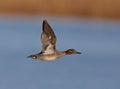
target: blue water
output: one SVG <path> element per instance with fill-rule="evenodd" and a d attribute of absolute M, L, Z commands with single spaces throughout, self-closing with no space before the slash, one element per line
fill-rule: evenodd
<path fill-rule="evenodd" d="M 46 62 L 34 60 L 26 58 L 28 55 L 40 52 L 41 48 L 40 37 L 42 26 L 42 21 L 45 17 L 32 17 L 28 18 L 20 16 L 10 17 L 5 16 L 1 16 L 0 19 L 0 89 L 120 89 L 120 21 L 100 20 L 91 19 L 69 18 L 46 18 L 54 30 L 57 36 L 57 49 L 62 51 L 70 48 L 74 48 L 83 53 L 80 55 L 76 55 L 66 56 L 54 61 L 50 62 Z"/>

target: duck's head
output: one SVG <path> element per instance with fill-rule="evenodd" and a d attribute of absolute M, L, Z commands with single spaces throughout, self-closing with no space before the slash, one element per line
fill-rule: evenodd
<path fill-rule="evenodd" d="M 81 54 L 81 52 L 78 52 L 74 49 L 69 49 L 64 52 L 69 55 L 74 54 Z"/>

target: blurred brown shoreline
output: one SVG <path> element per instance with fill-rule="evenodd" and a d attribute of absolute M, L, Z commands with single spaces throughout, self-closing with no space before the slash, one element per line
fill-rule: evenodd
<path fill-rule="evenodd" d="M 60 15 L 65 16 L 63 15 L 76 16 L 92 17 L 109 18 L 116 19 L 120 19 L 120 0 L 0 0 L 0 13 L 4 13 L 9 14 L 9 13 L 16 14 L 28 14 L 32 15 L 37 14 L 51 14 Z"/>

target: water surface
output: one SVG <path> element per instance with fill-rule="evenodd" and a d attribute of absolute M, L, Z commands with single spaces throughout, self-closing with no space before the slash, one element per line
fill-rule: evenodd
<path fill-rule="evenodd" d="M 70 48 L 74 48 L 82 53 L 81 55 L 77 55 L 67 56 L 61 58 L 55 61 L 49 62 L 37 61 L 25 57 L 31 54 L 37 53 L 41 50 L 40 37 L 42 26 L 42 22 L 43 18 L 37 17 L 30 18 L 26 18 L 21 16 L 17 16 L 13 18 L 2 16 L 0 18 L 0 89 L 120 89 L 120 61 L 120 22 L 110 21 L 106 20 L 106 21 L 101 20 L 85 19 L 76 18 L 72 19 L 68 18 L 69 19 L 61 18 L 48 18 L 47 20 L 54 30 L 57 36 L 57 49 L 62 51 Z"/>

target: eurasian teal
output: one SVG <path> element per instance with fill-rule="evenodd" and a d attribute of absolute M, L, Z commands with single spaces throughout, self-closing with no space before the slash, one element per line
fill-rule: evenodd
<path fill-rule="evenodd" d="M 80 54 L 82 53 L 78 52 L 74 49 L 69 49 L 65 51 L 59 51 L 57 50 L 55 44 L 56 46 L 56 40 L 57 40 L 54 32 L 48 23 L 47 20 L 45 20 L 43 21 L 43 25 L 42 29 L 43 31 L 41 35 L 42 50 L 40 53 L 28 56 L 28 58 L 37 59 L 45 61 L 50 61 L 55 60 L 66 55 L 76 54 Z"/>

